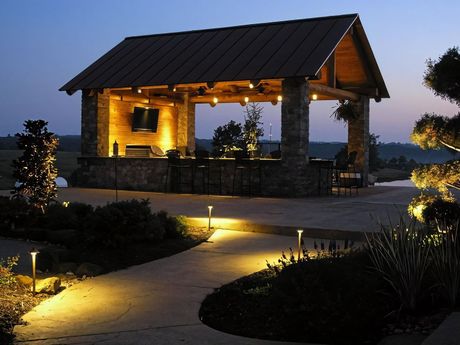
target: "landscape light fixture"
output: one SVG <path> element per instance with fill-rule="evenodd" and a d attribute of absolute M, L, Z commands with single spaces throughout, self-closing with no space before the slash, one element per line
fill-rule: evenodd
<path fill-rule="evenodd" d="M 208 205 L 208 231 L 210 231 L 211 227 L 212 211 L 213 207 L 212 205 Z"/>
<path fill-rule="evenodd" d="M 31 248 L 33 249 L 29 252 L 31 256 L 32 260 L 32 278 L 33 280 L 32 291 L 35 296 L 36 292 L 36 257 L 39 252 L 37 249 L 33 248 Z"/>
<path fill-rule="evenodd" d="M 204 95 L 206 92 L 205 88 L 202 86 L 200 86 L 197 91 L 198 92 L 198 96 L 200 96 L 200 97 Z"/>
<path fill-rule="evenodd" d="M 131 89 L 134 94 L 141 94 L 142 92 L 142 90 L 140 88 L 136 87 L 132 87 Z"/>
<path fill-rule="evenodd" d="M 302 240 L 302 236 L 303 230 L 302 229 L 298 229 L 297 231 L 298 235 L 298 261 L 300 260 L 301 254 Z"/>
<path fill-rule="evenodd" d="M 249 88 L 252 89 L 256 88 L 260 83 L 260 80 L 251 80 L 249 84 Z"/>

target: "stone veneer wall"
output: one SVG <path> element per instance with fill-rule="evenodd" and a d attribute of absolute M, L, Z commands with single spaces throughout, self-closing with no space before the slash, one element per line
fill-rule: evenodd
<path fill-rule="evenodd" d="M 315 195 L 319 193 L 320 183 L 322 184 L 321 188 L 324 192 L 326 181 L 325 176 L 320 174 L 319 165 L 306 165 L 302 175 L 305 179 L 302 184 L 302 192 L 293 191 L 292 183 L 287 181 L 289 177 L 284 166 L 280 160 L 261 160 L 261 196 L 298 197 Z M 168 163 L 166 158 L 118 158 L 116 162 L 117 166 L 118 184 L 118 189 L 165 192 L 166 175 Z M 115 158 L 93 157 L 80 157 L 79 161 L 80 167 L 76 176 L 75 184 L 79 186 L 98 188 L 106 188 L 113 189 L 115 185 Z M 215 184 L 219 183 L 219 165 L 222 173 L 222 195 L 232 195 L 235 161 L 230 159 L 224 159 L 216 161 L 211 161 L 211 183 Z M 201 175 L 197 174 L 195 178 L 195 192 L 202 192 Z M 259 194 L 257 188 L 258 174 L 253 169 L 253 195 Z M 183 175 L 184 181 L 190 181 L 190 170 L 184 170 Z M 218 186 L 211 186 L 210 194 L 220 194 Z M 191 193 L 190 186 L 183 186 L 181 192 Z M 237 179 L 235 195 L 239 194 L 239 179 Z M 247 185 L 247 173 L 243 182 Z"/>

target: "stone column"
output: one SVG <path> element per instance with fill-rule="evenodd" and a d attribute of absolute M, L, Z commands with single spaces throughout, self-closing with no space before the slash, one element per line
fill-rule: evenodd
<path fill-rule="evenodd" d="M 281 184 L 284 184 L 287 196 L 303 196 L 309 193 L 310 183 L 307 170 L 308 170 L 309 122 L 309 83 L 304 79 L 285 79 L 282 83 L 282 98 L 283 96 L 281 111 L 281 149 L 282 169 L 283 171 L 279 177 Z"/>
<path fill-rule="evenodd" d="M 177 147 L 182 148 L 186 147 L 189 152 L 192 153 L 195 151 L 195 103 L 189 102 L 189 96 L 187 93 L 183 98 L 184 103 L 177 106 L 178 111 L 177 142 Z"/>
<path fill-rule="evenodd" d="M 92 92 L 85 90 L 82 93 L 82 105 L 81 128 L 81 156 L 108 156 L 109 152 L 109 105 L 110 99 L 108 90 L 105 90 L 101 93 L 94 91 Z"/>
<path fill-rule="evenodd" d="M 302 166 L 308 163 L 309 129 L 309 88 L 308 81 L 297 79 L 285 79 L 282 83 L 282 98 L 283 96 L 281 111 L 281 153 L 283 164 L 290 167 L 294 168 L 298 166 Z"/>
<path fill-rule="evenodd" d="M 353 102 L 356 110 L 360 116 L 356 119 L 352 120 L 348 122 L 348 152 L 350 153 L 356 150 L 357 154 L 355 165 L 356 169 L 360 171 L 363 175 L 363 186 L 368 186 L 369 162 L 369 97 L 365 96 L 361 96 L 360 102 Z"/>

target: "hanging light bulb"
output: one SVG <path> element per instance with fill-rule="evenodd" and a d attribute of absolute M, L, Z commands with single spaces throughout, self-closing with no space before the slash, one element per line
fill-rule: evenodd
<path fill-rule="evenodd" d="M 213 99 L 213 103 L 216 104 L 217 104 L 219 100 L 217 99 L 219 98 L 215 97 Z"/>
<path fill-rule="evenodd" d="M 282 95 L 278 95 L 277 97 L 277 101 L 281 102 L 283 98 Z"/>
<path fill-rule="evenodd" d="M 312 100 L 317 100 L 318 99 L 318 95 L 316 94 L 312 94 Z"/>
<path fill-rule="evenodd" d="M 256 87 L 260 84 L 260 80 L 250 80 L 249 87 L 251 89 L 255 88 Z"/>
<path fill-rule="evenodd" d="M 244 97 L 244 102 L 247 103 L 249 102 L 249 97 L 245 96 L 247 97 Z"/>

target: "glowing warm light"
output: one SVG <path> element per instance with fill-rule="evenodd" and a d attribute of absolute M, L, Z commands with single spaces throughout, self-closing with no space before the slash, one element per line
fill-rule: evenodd
<path fill-rule="evenodd" d="M 70 204 L 70 202 L 68 201 L 63 201 L 62 204 L 63 207 L 67 208 Z"/>
<path fill-rule="evenodd" d="M 413 208 L 413 215 L 417 220 L 422 221 L 423 221 L 423 213 L 425 209 L 427 206 L 424 204 L 420 204 Z"/>
<path fill-rule="evenodd" d="M 317 94 L 313 94 L 312 96 L 312 100 L 317 100 L 318 99 L 318 95 Z"/>
<path fill-rule="evenodd" d="M 142 91 L 139 87 L 139 89 L 137 89 L 137 93 L 139 94 L 143 92 Z"/>
<path fill-rule="evenodd" d="M 247 103 L 249 102 L 249 97 L 245 96 L 247 97 L 244 97 L 244 102 Z"/>
<path fill-rule="evenodd" d="M 249 88 L 252 89 L 256 86 L 252 83 L 249 83 Z"/>
<path fill-rule="evenodd" d="M 303 231 L 302 229 L 298 229 L 297 231 L 298 235 L 298 260 L 300 260 L 301 252 L 302 244 L 301 246 L 302 240 L 302 235 Z"/>
<path fill-rule="evenodd" d="M 283 96 L 279 95 L 277 97 L 277 101 L 281 102 L 283 98 L 281 97 Z"/>
<path fill-rule="evenodd" d="M 219 100 L 217 99 L 219 98 L 215 97 L 213 99 L 213 103 L 216 104 L 217 104 Z"/>

